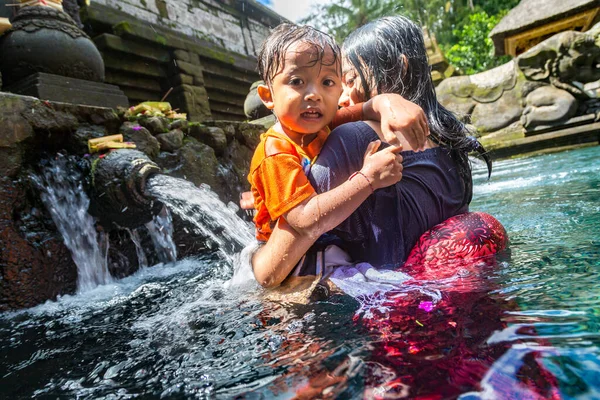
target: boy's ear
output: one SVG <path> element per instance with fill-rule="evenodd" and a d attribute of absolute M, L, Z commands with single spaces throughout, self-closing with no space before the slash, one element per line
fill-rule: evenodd
<path fill-rule="evenodd" d="M 269 109 L 273 109 L 274 107 L 274 103 L 271 91 L 269 87 L 266 85 L 262 84 L 257 87 L 257 93 L 259 96 L 264 105 Z"/>

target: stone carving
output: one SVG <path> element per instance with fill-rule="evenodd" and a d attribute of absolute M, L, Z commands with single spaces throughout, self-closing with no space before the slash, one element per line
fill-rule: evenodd
<path fill-rule="evenodd" d="M 47 29 L 58 30 L 67 34 L 74 39 L 81 37 L 89 38 L 89 36 L 76 26 L 75 22 L 67 13 L 48 7 L 26 7 L 19 11 L 16 17 L 11 20 L 12 26 L 12 31 L 23 30 L 29 33 L 33 33 L 43 29 Z"/>
<path fill-rule="evenodd" d="M 62 5 L 64 12 L 68 14 L 79 28 L 83 28 L 79 14 L 79 10 L 80 8 L 78 0 L 63 0 Z"/>
<path fill-rule="evenodd" d="M 271 110 L 267 109 L 267 108 L 262 102 L 260 98 L 257 93 L 257 87 L 260 85 L 264 85 L 264 80 L 260 80 L 254 82 L 251 86 L 248 94 L 245 100 L 244 105 L 244 113 L 249 119 L 254 120 L 265 117 L 272 114 Z"/>
<path fill-rule="evenodd" d="M 37 6 L 22 8 L 19 12 L 11 21 L 13 25 L 0 39 L 0 70 L 3 76 L 4 85 L 8 86 L 35 73 L 41 72 L 99 82 L 104 81 L 104 63 L 98 50 L 88 36 L 76 26 L 74 21 L 65 12 L 48 7 Z"/>
<path fill-rule="evenodd" d="M 583 88 L 583 84 L 600 80 L 600 23 L 585 33 L 570 31 L 557 34 L 537 45 L 508 63 L 494 69 L 476 75 L 447 78 L 437 88 L 438 100 L 450 110 L 469 119 L 481 134 L 509 130 L 530 131 L 538 127 L 558 124 L 576 115 L 581 104 L 592 97 Z"/>

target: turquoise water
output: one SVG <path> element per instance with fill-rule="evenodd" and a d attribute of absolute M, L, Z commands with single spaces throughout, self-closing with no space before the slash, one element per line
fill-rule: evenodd
<path fill-rule="evenodd" d="M 459 291 L 447 284 L 431 287 L 440 297 L 436 300 L 424 292 L 399 291 L 391 295 L 401 306 L 394 310 L 376 310 L 371 320 L 357 313 L 361 303 L 347 295 L 333 295 L 329 300 L 306 305 L 288 305 L 264 300 L 255 287 L 230 289 L 226 284 L 234 268 L 227 259 L 214 256 L 146 268 L 135 275 L 76 296 L 66 296 L 30 310 L 0 315 L 0 398 L 79 398 L 83 399 L 176 398 L 292 398 L 298 394 L 310 398 L 533 398 L 600 399 L 600 146 L 561 153 L 497 162 L 490 182 L 483 167 L 474 167 L 475 191 L 471 209 L 490 212 L 504 224 L 511 238 L 510 257 L 505 254 L 493 265 L 487 266 L 469 291 Z"/>
<path fill-rule="evenodd" d="M 486 184 L 483 170 L 478 169 L 474 175 L 476 184 L 472 208 L 484 210 L 496 216 L 507 228 L 511 242 L 512 259 L 499 273 L 498 282 L 501 287 L 498 292 L 517 303 L 521 310 L 505 314 L 505 319 L 509 326 L 494 338 L 513 344 L 524 340 L 532 351 L 541 345 L 544 364 L 557 380 L 563 398 L 600 398 L 600 150 L 599 146 L 589 148 L 523 159 L 508 160 L 496 163 L 492 180 Z"/>

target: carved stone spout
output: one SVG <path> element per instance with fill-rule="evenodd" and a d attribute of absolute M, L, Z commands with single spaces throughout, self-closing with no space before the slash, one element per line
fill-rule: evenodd
<path fill-rule="evenodd" d="M 115 224 L 124 227 L 134 228 L 150 221 L 162 208 L 162 204 L 147 194 L 146 185 L 148 178 L 155 174 L 160 173 L 160 168 L 143 153 L 136 150 L 123 149 L 110 152 L 105 157 L 95 160 L 92 165 L 91 175 L 92 183 L 90 213 L 98 218 L 103 225 Z"/>

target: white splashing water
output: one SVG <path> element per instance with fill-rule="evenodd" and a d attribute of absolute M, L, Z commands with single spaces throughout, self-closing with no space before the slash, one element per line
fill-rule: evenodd
<path fill-rule="evenodd" d="M 233 254 L 235 254 L 254 240 L 252 226 L 237 216 L 234 209 L 223 203 L 207 184 L 197 187 L 191 182 L 163 175 L 155 175 L 148 180 L 147 187 L 148 191 L 185 221 L 191 223 L 197 233 L 206 237 L 213 242 L 221 253 L 227 260 L 232 261 Z"/>
<path fill-rule="evenodd" d="M 151 238 L 158 257 L 160 262 L 165 263 L 175 262 L 177 259 L 177 249 L 173 239 L 173 225 L 171 213 L 165 206 L 160 213 L 153 217 L 153 220 L 147 223 L 146 226 Z"/>
<path fill-rule="evenodd" d="M 41 199 L 50 213 L 56 226 L 63 237 L 65 244 L 70 251 L 78 270 L 77 291 L 82 292 L 87 291 L 99 285 L 109 283 L 113 281 L 107 267 L 106 254 L 100 247 L 98 237 L 93 218 L 87 212 L 90 201 L 82 187 L 82 177 L 80 172 L 73 168 L 69 168 L 67 157 L 59 155 L 47 165 L 41 176 L 31 176 L 33 181 L 41 191 Z"/>
<path fill-rule="evenodd" d="M 334 268 L 329 280 L 345 293 L 355 298 L 359 303 L 359 307 L 355 314 L 364 318 L 374 318 L 374 310 L 383 313 L 391 310 L 385 304 L 389 302 L 389 293 L 393 292 L 395 296 L 403 296 L 410 292 L 417 292 L 430 297 L 433 303 L 438 302 L 441 298 L 441 292 L 434 288 L 427 288 L 426 286 L 413 284 L 406 284 L 406 282 L 412 280 L 410 276 L 400 271 L 392 270 L 378 269 L 367 263 L 359 263 L 351 265 L 341 266 Z"/>
<path fill-rule="evenodd" d="M 138 263 L 139 268 L 144 268 L 148 267 L 148 260 L 142 245 L 140 235 L 138 229 L 127 229 L 132 241 L 135 246 Z"/>

